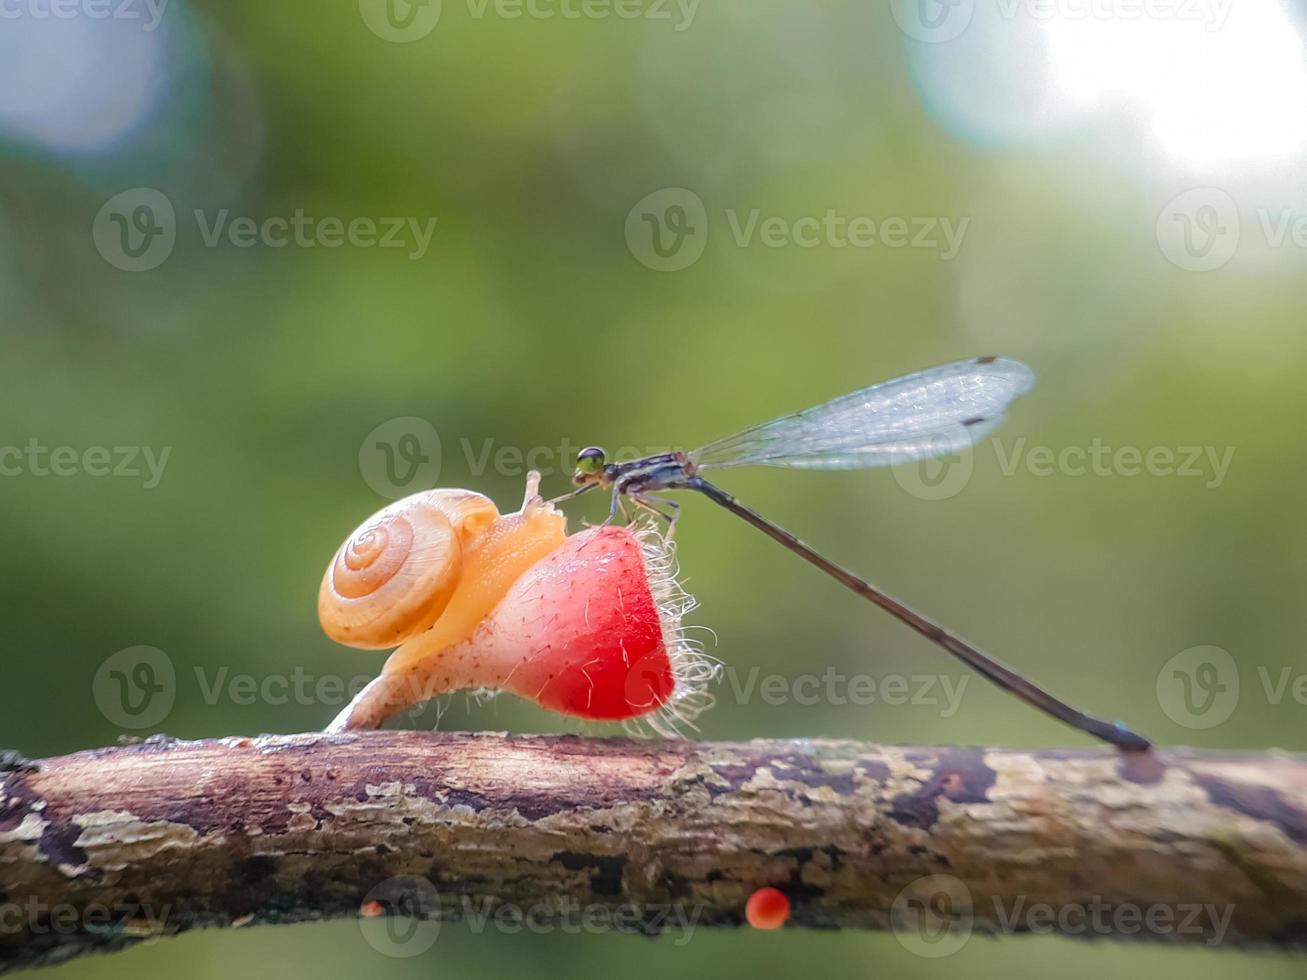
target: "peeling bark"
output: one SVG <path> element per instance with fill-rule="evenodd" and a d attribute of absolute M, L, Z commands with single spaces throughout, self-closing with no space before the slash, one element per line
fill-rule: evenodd
<path fill-rule="evenodd" d="M 749 894 L 766 884 L 780 888 L 792 901 L 791 925 L 828 928 L 915 929 L 914 909 L 933 908 L 946 922 L 989 934 L 1037 931 L 1300 949 L 1307 945 L 1307 758 L 1274 753 L 1224 754 L 1175 749 L 1136 753 L 877 746 L 826 741 L 702 743 L 404 732 L 178 741 L 160 738 L 31 763 L 11 754 L 0 759 L 0 969 L 50 962 L 198 927 L 293 922 L 399 910 L 455 920 L 472 908 L 529 908 L 533 917 L 572 908 L 637 911 L 631 926 L 654 932 L 680 918 L 697 926 L 738 926 Z"/>

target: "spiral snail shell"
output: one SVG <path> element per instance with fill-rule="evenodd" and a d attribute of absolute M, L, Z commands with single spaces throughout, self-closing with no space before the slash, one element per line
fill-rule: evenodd
<path fill-rule="evenodd" d="M 366 649 L 390 648 L 429 628 L 446 609 L 457 588 L 465 552 L 473 549 L 477 540 L 500 516 L 493 502 L 479 494 L 462 490 L 431 490 L 405 498 L 375 514 L 347 539 L 326 571 L 319 594 L 319 617 L 326 634 L 340 643 Z"/>
<path fill-rule="evenodd" d="M 521 510 L 502 515 L 488 497 L 463 489 L 428 490 L 391 504 L 366 521 L 341 545 L 324 574 L 317 603 L 324 632 L 342 644 L 367 649 L 395 648 L 378 677 L 329 726 L 329 732 L 376 728 L 397 712 L 446 692 L 469 688 L 504 689 L 560 713 L 595 720 L 628 720 L 664 710 L 655 728 L 690 720 L 706 703 L 701 686 L 715 671 L 682 634 L 680 618 L 693 604 L 671 578 L 669 545 L 656 534 L 623 527 L 592 528 L 568 537 L 563 515 L 536 494 L 538 475 L 532 473 Z"/>
<path fill-rule="evenodd" d="M 489 497 L 467 490 L 439 489 L 418 493 L 390 505 L 367 520 L 341 546 L 323 578 L 318 601 L 319 619 L 327 635 L 343 644 L 368 649 L 391 648 L 431 629 L 447 610 L 463 624 L 494 603 L 521 572 L 564 540 L 565 517 L 547 505 L 527 502 L 519 513 L 503 517 Z M 441 632 L 450 637 L 452 623 Z M 459 602 L 449 609 L 457 594 Z"/>

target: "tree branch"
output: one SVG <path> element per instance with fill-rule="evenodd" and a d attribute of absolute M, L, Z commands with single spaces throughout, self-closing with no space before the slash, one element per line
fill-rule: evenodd
<path fill-rule="evenodd" d="M 495 909 L 557 919 L 580 907 L 591 919 L 657 931 L 664 925 L 738 925 L 749 894 L 765 885 L 780 887 L 792 902 L 791 926 L 894 929 L 906 943 L 936 914 L 946 929 L 1004 933 L 1038 931 L 1294 948 L 1307 947 L 1307 756 L 1167 750 L 1139 753 L 877 746 L 823 741 L 706 743 L 371 731 L 350 735 L 271 736 L 185 742 L 160 738 L 30 763 L 10 757 L 0 768 L 0 969 L 55 961 L 198 927 L 332 918 L 396 910 L 451 919 Z"/>

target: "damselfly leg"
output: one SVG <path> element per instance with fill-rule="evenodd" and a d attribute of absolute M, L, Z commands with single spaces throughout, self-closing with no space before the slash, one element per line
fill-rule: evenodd
<path fill-rule="evenodd" d="M 664 539 L 668 541 L 673 540 L 680 513 L 680 503 L 665 497 L 655 496 L 636 491 L 628 494 L 636 504 L 652 513 L 666 522 L 666 528 L 663 534 Z"/>

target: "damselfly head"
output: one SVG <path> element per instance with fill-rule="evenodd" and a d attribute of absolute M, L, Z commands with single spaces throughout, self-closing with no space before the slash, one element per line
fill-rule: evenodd
<path fill-rule="evenodd" d="M 573 479 L 574 485 L 581 486 L 601 482 L 605 474 L 606 466 L 606 457 L 603 449 L 596 446 L 591 446 L 583 449 L 578 453 Z"/>

